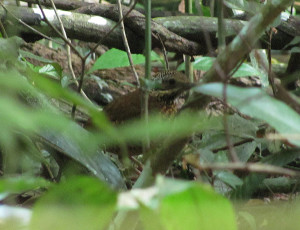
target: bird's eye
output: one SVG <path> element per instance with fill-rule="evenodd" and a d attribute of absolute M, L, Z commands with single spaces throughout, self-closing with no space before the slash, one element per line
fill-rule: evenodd
<path fill-rule="evenodd" d="M 175 79 L 172 78 L 168 80 L 168 82 L 170 85 L 174 85 L 176 83 Z"/>

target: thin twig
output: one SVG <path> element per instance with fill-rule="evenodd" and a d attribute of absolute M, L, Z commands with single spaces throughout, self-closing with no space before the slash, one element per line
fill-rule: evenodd
<path fill-rule="evenodd" d="M 162 49 L 165 61 L 166 66 L 166 70 L 169 70 L 169 65 L 167 55 L 167 53 L 164 43 L 161 38 L 159 34 L 158 33 L 154 34 L 157 36 L 162 46 Z"/>
<path fill-rule="evenodd" d="M 124 20 L 131 12 L 134 8 L 137 3 L 137 0 L 135 0 L 134 4 L 132 6 L 128 11 L 123 17 L 123 18 L 116 23 L 105 35 L 90 51 L 84 58 L 86 58 L 97 49 L 99 45 L 101 45 L 104 40 L 107 37 L 119 26 L 122 21 L 124 21 Z"/>
<path fill-rule="evenodd" d="M 138 87 L 140 86 L 139 77 L 134 66 L 130 49 L 126 35 L 124 24 L 124 21 L 121 19 L 123 18 L 122 9 L 121 0 L 118 0 L 119 15 L 120 25 L 122 33 L 122 37 L 125 49 L 127 53 L 129 61 L 131 68 L 132 71 Z"/>
<path fill-rule="evenodd" d="M 148 79 L 151 77 L 151 60 L 152 40 L 151 19 L 151 0 L 145 0 L 144 2 L 145 14 L 145 53 L 146 60 L 145 67 L 145 78 Z M 142 107 L 142 115 L 144 119 L 145 122 L 146 138 L 145 144 L 143 148 L 143 153 L 147 152 L 145 150 L 150 148 L 149 129 L 149 93 L 146 89 L 144 92 L 143 90 Z"/>
<path fill-rule="evenodd" d="M 81 58 L 81 74 L 78 87 L 78 91 L 76 92 L 81 92 L 84 78 L 85 72 L 85 70 L 86 58 Z M 72 110 L 71 115 L 73 119 L 75 118 L 75 114 L 77 106 L 75 103 L 74 103 L 72 107 Z"/>
<path fill-rule="evenodd" d="M 76 78 L 72 65 L 71 47 L 67 44 L 66 43 L 67 49 L 67 54 L 68 66 L 70 70 L 71 74 L 71 75 L 77 87 L 79 86 L 79 84 Z M 53 1 L 54 0 L 50 0 L 52 7 L 54 11 L 59 22 L 60 27 L 61 27 L 62 34 L 71 44 L 71 42 L 68 38 L 62 21 L 59 15 L 58 14 L 56 7 Z M 83 97 L 89 102 L 92 103 L 90 99 L 87 96 L 83 90 L 80 91 L 80 92 Z M 43 10 L 42 8 L 41 10 Z"/>
<path fill-rule="evenodd" d="M 78 84 L 78 90 L 79 94 L 82 90 L 83 80 L 84 79 L 85 67 L 86 58 L 81 55 L 79 51 L 77 51 L 77 50 L 70 41 L 53 26 L 47 18 L 41 5 L 40 0 L 36 0 L 39 7 L 41 11 L 45 21 L 48 25 L 50 27 L 64 40 L 67 44 L 80 58 L 82 62 L 82 66 L 81 73 L 80 81 Z M 73 119 L 75 116 L 76 109 L 77 105 L 74 103 L 72 107 L 72 110 L 71 115 Z"/>
<path fill-rule="evenodd" d="M 6 11 L 7 12 L 17 21 L 27 28 L 31 30 L 42 37 L 47 39 L 51 41 L 54 41 L 51 37 L 48 37 L 48 36 L 44 34 L 32 27 L 27 24 L 20 19 L 14 14 L 6 8 L 2 2 L 0 0 L 0 4 Z M 55 42 L 61 45 L 62 45 L 64 44 L 60 42 L 56 42 L 55 40 Z"/>
<path fill-rule="evenodd" d="M 255 140 L 252 138 L 248 138 L 246 139 L 245 139 L 241 141 L 234 143 L 233 146 L 235 147 L 251 142 Z M 228 150 L 228 145 L 226 145 L 226 146 L 218 148 L 213 149 L 212 152 L 215 153 L 220 152 L 218 151 Z"/>
<path fill-rule="evenodd" d="M 87 55 L 83 57 L 82 62 L 82 66 L 84 63 L 84 66 L 87 59 L 91 54 L 95 52 L 95 51 L 98 47 L 104 40 L 107 37 L 115 30 L 124 19 L 125 18 L 128 16 L 135 6 L 137 2 L 137 0 L 135 0 L 135 3 L 129 10 L 122 19 L 118 22 L 104 35 L 102 39 L 100 39 L 98 43 L 86 54 Z M 81 74 L 81 77 L 79 81 L 78 92 L 80 92 L 82 88 L 84 76 L 84 75 L 85 74 Z M 72 112 L 73 116 L 74 116 L 76 109 L 76 104 L 74 104 L 72 108 Z M 84 73 L 84 67 L 83 69 L 83 73 Z"/>
<path fill-rule="evenodd" d="M 273 175 L 282 175 L 294 177 L 300 177 L 300 173 L 296 171 L 280 167 L 267 164 L 257 163 L 244 163 L 240 162 L 230 163 L 211 163 L 199 164 L 191 162 L 187 162 L 189 163 L 194 167 L 200 170 L 228 170 L 232 171 L 236 170 L 249 172 L 262 173 Z"/>
<path fill-rule="evenodd" d="M 71 47 L 74 52 L 81 58 L 82 58 L 82 55 L 80 53 L 69 40 L 64 37 L 50 22 L 47 18 L 43 9 L 42 8 L 40 1 L 41 0 L 36 0 L 36 2 L 40 9 L 42 14 L 45 21 L 51 29 L 53 29 L 60 38 Z"/>

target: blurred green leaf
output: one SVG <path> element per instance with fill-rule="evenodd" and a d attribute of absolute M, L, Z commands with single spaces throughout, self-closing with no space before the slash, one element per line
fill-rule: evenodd
<path fill-rule="evenodd" d="M 1 121 L 0 126 L 0 141 L 1 147 L 5 149 L 8 156 L 14 156 L 15 152 L 20 152 L 17 148 L 18 144 L 18 138 L 16 138 L 16 131 L 45 144 L 48 144 L 57 151 L 82 165 L 101 180 L 106 181 L 116 188 L 124 188 L 124 182 L 117 167 L 98 149 L 98 143 L 96 139 L 91 137 L 87 131 L 75 124 L 52 106 L 47 97 L 40 93 L 37 89 L 39 89 L 50 96 L 60 99 L 65 98 L 65 99 L 83 106 L 92 113 L 98 114 L 95 119 L 101 126 L 103 131 L 111 130 L 110 133 L 114 130 L 103 114 L 93 105 L 88 103 L 73 92 L 60 86 L 60 85 L 21 65 L 16 62 L 15 68 L 8 71 L 2 71 L 0 74 L 0 88 L 4 94 L 0 98 L 1 111 L 0 116 Z M 24 77 L 25 73 L 29 80 Z"/>
<path fill-rule="evenodd" d="M 95 229 L 104 229 L 111 219 L 116 208 L 117 194 L 106 186 L 105 184 L 93 178 L 85 177 L 76 177 L 54 187 L 44 196 L 38 201 L 33 210 L 33 214 L 30 229 L 36 230 L 41 228 L 45 230 L 50 229 L 62 230 L 67 229 L 77 230 L 87 229 L 91 230 Z"/>
<path fill-rule="evenodd" d="M 158 193 L 154 200 L 147 207 L 151 209 L 158 214 L 156 218 L 151 218 L 151 221 L 157 223 L 157 226 L 152 223 L 152 227 L 163 226 L 159 229 L 166 230 L 180 230 L 184 229 L 195 230 L 193 229 L 213 230 L 217 229 L 232 230 L 236 229 L 236 226 L 234 212 L 229 201 L 214 192 L 210 187 L 202 185 L 198 183 L 184 182 L 184 181 L 164 179 L 160 177 L 157 181 L 156 186 L 158 189 Z M 148 212 L 142 212 L 142 222 L 147 220 Z M 153 230 L 158 228 L 147 228 L 147 230 L 153 229 Z M 142 224 L 147 225 L 147 221 Z M 160 202 L 155 202 L 156 199 Z"/>
<path fill-rule="evenodd" d="M 3 177 L 0 181 L 0 193 L 19 193 L 23 192 L 40 188 L 50 188 L 53 184 L 49 182 L 42 178 L 23 176 L 19 176 L 17 177 Z"/>
<path fill-rule="evenodd" d="M 152 141 L 162 141 L 165 137 L 169 137 L 173 140 L 190 135 L 194 132 L 208 130 L 213 129 L 217 126 L 222 126 L 222 117 L 213 117 L 209 118 L 203 113 L 187 113 L 185 114 L 183 113 L 179 116 L 178 116 L 173 119 L 167 119 L 155 114 L 149 117 L 149 125 L 147 129 L 143 120 L 136 120 L 124 123 L 118 127 L 118 135 L 113 136 L 103 133 L 99 133 L 95 134 L 97 137 L 98 143 L 107 146 L 113 145 L 119 143 L 120 139 L 128 143 L 139 143 L 145 141 L 149 136 Z"/>
<path fill-rule="evenodd" d="M 19 47 L 23 42 L 23 40 L 21 38 L 17 37 L 12 37 L 10 38 L 5 39 L 1 38 L 0 41 L 0 60 L 3 62 L 12 61 L 16 61 L 19 55 L 18 49 L 19 51 Z M 2 64 L 4 63 L 0 63 Z"/>
<path fill-rule="evenodd" d="M 52 186 L 52 184 L 48 181 L 42 178 L 37 178 L 25 176 L 19 176 L 17 177 L 3 177 L 0 181 L 0 193 L 18 193 L 39 188 L 48 188 Z"/>
<path fill-rule="evenodd" d="M 53 148 L 55 146 L 56 150 L 88 169 L 91 174 L 103 181 L 107 182 L 113 187 L 119 189 L 123 189 L 126 187 L 123 180 L 119 170 L 105 154 L 99 148 L 97 139 L 92 135 L 84 129 L 78 125 L 70 122 L 68 126 L 64 126 L 63 131 L 57 132 L 50 129 L 45 129 L 39 132 L 38 136 L 38 140 L 46 145 Z"/>

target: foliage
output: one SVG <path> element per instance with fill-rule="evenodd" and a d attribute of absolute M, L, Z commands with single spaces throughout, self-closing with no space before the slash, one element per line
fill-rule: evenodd
<path fill-rule="evenodd" d="M 129 66 L 129 61 L 126 52 L 113 48 L 106 52 L 98 58 L 94 65 L 90 70 L 89 72 L 92 72 L 98 69 L 116 68 L 119 67 Z M 136 64 L 140 64 L 145 62 L 145 57 L 142 55 L 138 54 L 134 54 L 133 56 L 132 54 L 133 63 Z"/>
<path fill-rule="evenodd" d="M 290 190 L 297 189 L 298 179 L 283 176 L 271 178 L 268 174 L 254 173 L 247 169 L 247 162 L 256 162 L 263 167 L 272 166 L 292 166 L 298 168 L 300 143 L 297 136 L 300 131 L 299 115 L 287 104 L 269 95 L 267 74 L 252 58 L 250 63 L 243 62 L 237 69 L 232 71 L 233 78 L 256 77 L 261 80 L 263 88 L 250 87 L 244 88 L 228 84 L 216 83 L 198 85 L 191 90 L 196 94 L 213 96 L 213 103 L 225 99 L 231 107 L 212 110 L 223 115 L 208 115 L 206 111 L 191 111 L 187 109 L 194 101 L 188 101 L 186 106 L 175 118 L 166 118 L 158 114 L 150 114 L 146 124 L 144 120 L 138 119 L 116 125 L 112 124 L 98 106 L 87 101 L 68 88 L 62 66 L 54 61 L 37 56 L 29 52 L 20 50 L 23 41 L 17 37 L 5 39 L 0 39 L 0 156 L 1 178 L 0 183 L 1 199 L 4 204 L 16 205 L 29 203 L 34 200 L 33 208 L 21 215 L 29 216 L 19 226 L 11 225 L 13 219 L 7 218 L 0 225 L 4 229 L 19 229 L 25 226 L 31 229 L 72 229 L 107 229 L 113 226 L 119 229 L 159 229 L 163 230 L 184 229 L 237 229 L 237 223 L 250 229 L 262 229 L 261 226 L 273 229 L 281 227 L 289 229 L 290 225 L 275 225 L 276 219 L 280 218 L 283 213 L 274 210 L 274 216 L 263 218 L 263 214 L 258 215 L 246 205 L 233 210 L 231 202 L 225 196 L 235 199 L 250 199 L 253 195 L 271 188 L 277 189 L 287 185 Z M 144 178 L 132 171 L 138 171 L 140 166 L 132 165 L 128 158 L 116 159 L 105 153 L 105 148 L 131 146 L 164 141 L 161 147 L 168 145 L 177 147 L 176 143 L 187 137 L 191 139 L 182 152 L 182 158 L 177 159 L 167 173 L 179 178 L 198 180 L 190 182 L 162 177 L 157 177 L 155 182 L 150 188 L 124 190 L 138 180 L 135 186 Z M 105 69 L 129 66 L 126 52 L 112 48 L 96 60 L 86 74 Z M 246 171 L 245 175 L 229 170 L 200 168 L 209 165 L 230 165 L 230 144 Z M 256 14 L 262 5 L 254 1 L 241 1 L 225 0 L 225 5 L 232 9 L 242 10 L 251 14 Z M 207 71 L 214 67 L 215 57 L 195 57 L 193 64 L 195 70 Z M 94 130 L 86 130 L 75 122 L 80 113 L 87 114 L 94 123 Z M 140 54 L 132 54 L 134 65 L 145 63 L 145 57 Z M 74 119 L 61 107 L 64 102 L 69 112 L 76 105 L 78 111 Z M 299 213 L 299 206 L 292 204 L 290 212 L 294 211 L 290 217 L 296 218 Z M 152 52 L 152 61 L 159 61 L 165 66 L 164 60 L 159 54 Z M 43 67 L 29 63 L 28 58 L 43 62 Z M 199 9 L 204 10 L 205 15 L 210 15 L 209 8 L 201 4 Z M 152 90 L 151 81 L 143 80 L 146 89 Z M 137 159 L 146 164 L 144 170 L 149 166 L 145 162 L 146 155 Z M 183 62 L 176 70 L 181 71 L 186 68 Z M 9 213 L 11 207 L 3 206 L 3 211 Z M 269 209 L 262 205 L 261 212 Z M 299 42 L 296 37 L 291 44 Z M 151 157 L 157 152 L 150 152 Z"/>

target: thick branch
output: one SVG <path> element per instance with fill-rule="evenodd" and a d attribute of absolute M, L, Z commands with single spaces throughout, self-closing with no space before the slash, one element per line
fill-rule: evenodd
<path fill-rule="evenodd" d="M 96 43 L 103 38 L 108 31 L 117 23 L 102 17 L 82 14 L 59 10 L 58 12 L 64 25 L 68 37 L 72 39 L 77 39 L 89 42 L 94 42 Z M 7 9 L 24 22 L 32 26 L 46 35 L 54 37 L 58 35 L 53 31 L 44 23 L 42 23 L 42 15 L 40 9 L 34 8 L 8 6 Z M 29 35 L 36 35 L 32 31 L 19 24 L 18 22 L 11 18 L 9 12 L 8 15 L 2 7 L 0 10 L 0 15 L 6 27 L 7 32 L 10 36 L 24 34 Z M 115 47 L 121 49 L 125 49 L 122 41 L 121 30 L 117 27 L 103 42 L 103 44 L 110 47 Z M 130 30 L 128 29 L 126 32 L 131 49 L 132 47 L 132 52 L 141 53 L 144 47 L 143 40 Z M 54 16 L 54 10 L 44 9 L 46 16 L 51 23 L 57 28 L 59 28 L 58 20 Z M 14 26 L 11 25 L 11 20 L 14 24 Z"/>
<path fill-rule="evenodd" d="M 170 31 L 162 25 L 152 21 L 151 27 L 153 38 L 153 47 L 161 47 L 160 42 L 156 34 L 158 34 L 164 43 L 167 50 L 185 54 L 194 55 L 202 53 L 205 51 L 205 47 L 201 46 L 200 44 L 182 37 Z M 118 21 L 118 7 L 115 5 L 107 5 L 93 4 L 76 10 L 76 12 L 95 15 L 100 15 L 115 21 Z M 145 31 L 145 16 L 134 9 L 124 20 L 124 23 L 126 27 L 137 33 L 140 37 L 144 37 Z M 128 7 L 123 7 L 123 16 L 127 13 L 129 9 Z"/>
<path fill-rule="evenodd" d="M 201 44 L 205 44 L 204 33 L 208 33 L 214 47 L 217 48 L 216 30 L 217 32 L 216 18 L 212 18 L 193 16 L 187 16 L 181 17 L 160 18 L 153 20 L 163 24 L 161 25 L 153 21 L 153 35 L 157 32 L 162 36 L 168 50 L 184 53 L 193 54 L 205 54 L 207 51 L 207 47 L 197 45 L 199 44 L 189 40 L 197 41 Z M 63 11 L 59 11 L 64 15 L 67 32 L 69 37 L 86 41 L 96 42 L 100 40 L 103 36 L 115 23 L 105 18 L 98 18 L 81 14 L 72 13 Z M 135 11 L 134 13 L 131 13 L 129 18 L 124 21 L 127 26 L 129 45 L 134 53 L 142 52 L 144 47 L 143 32 L 144 25 L 142 24 L 144 19 L 143 15 Z M 278 33 L 273 36 L 272 43 L 272 49 L 281 49 L 293 39 L 293 37 L 299 34 L 298 26 L 300 21 L 292 17 L 286 21 L 282 20 L 282 23 L 277 27 Z M 21 8 L 11 7 L 12 11 L 21 19 L 25 22 L 31 25 L 36 25 L 36 28 L 41 30 L 48 35 L 55 36 L 55 34 L 49 30 L 48 26 L 42 26 L 40 15 L 28 8 Z M 113 5 L 106 6 L 98 4 L 96 8 L 85 7 L 80 10 L 90 13 L 94 12 L 104 17 L 108 15 L 113 20 L 118 21 L 117 8 Z M 224 23 L 225 29 L 227 33 L 229 42 L 248 22 L 243 21 L 226 19 Z M 104 45 L 124 49 L 120 31 L 118 28 L 112 35 L 104 41 Z M 28 30 L 21 25 L 19 28 L 20 33 L 26 33 L 32 36 L 34 33 Z M 260 39 L 263 48 L 267 45 L 263 33 Z M 2 9 L 0 15 L 5 20 L 8 18 Z M 161 48 L 161 46 L 157 39 L 153 39 L 156 41 L 153 45 Z M 47 10 L 51 16 L 53 11 Z M 99 24 L 100 21 L 107 22 L 104 24 Z M 15 27 L 8 26 L 13 29 L 15 33 Z M 53 25 L 58 25 L 54 21 Z M 128 12 L 125 8 L 124 12 Z M 168 29 L 174 32 L 173 34 Z"/>
<path fill-rule="evenodd" d="M 204 42 L 204 33 L 208 33 L 212 44 L 215 49 L 217 46 L 217 18 L 208 17 L 192 16 L 175 16 L 177 17 L 157 18 L 153 21 L 160 23 L 171 31 L 181 36 L 193 41 L 200 42 Z M 299 35 L 300 20 L 293 17 L 291 17 L 288 20 L 282 19 L 280 24 L 277 28 L 277 33 L 272 36 L 272 49 L 276 50 L 280 50 L 291 41 L 294 37 Z M 231 42 L 244 26 L 248 25 L 248 22 L 234 19 L 224 19 L 224 29 L 227 43 Z M 268 39 L 266 34 L 263 34 L 259 41 L 258 47 L 259 45 L 262 48 L 268 48 Z"/>
<path fill-rule="evenodd" d="M 214 48 L 217 48 L 217 18 L 193 16 L 188 16 L 166 17 L 162 18 L 162 15 L 158 15 L 154 20 L 176 34 L 189 40 L 197 42 L 201 44 L 205 44 L 204 33 L 208 33 Z M 277 28 L 277 33 L 273 35 L 272 42 L 272 49 L 280 50 L 296 36 L 300 34 L 299 28 L 300 20 L 292 16 L 288 20 L 282 19 L 280 24 Z M 224 25 L 227 37 L 227 42 L 229 42 L 233 39 L 247 22 L 238 20 L 228 19 L 224 19 Z M 84 6 L 81 10 L 82 12 L 87 7 L 96 6 L 90 3 L 77 2 L 62 0 L 54 0 L 57 8 L 65 10 L 74 10 Z M 101 4 L 97 4 L 97 7 L 103 10 L 97 10 L 100 16 L 107 17 L 115 21 L 117 20 L 116 11 L 109 12 L 113 14 L 110 18 L 106 14 L 108 6 Z M 268 47 L 266 35 L 263 35 L 260 40 L 262 48 L 266 48 Z M 46 6 L 50 6 L 49 0 L 43 0 L 43 4 Z M 36 0 L 26 0 L 24 1 L 33 3 Z M 164 16 L 172 16 L 173 14 L 169 13 Z M 206 47 L 201 47 L 206 50 L 202 53 L 207 53 Z M 152 12 L 152 16 L 156 14 Z"/>
<path fill-rule="evenodd" d="M 90 3 L 81 1 L 59 0 L 53 0 L 57 8 L 57 9 L 66 10 L 75 10 L 81 7 L 82 7 L 94 4 L 95 3 Z M 188 14 L 177 11 L 172 11 L 158 10 L 152 9 L 151 13 L 151 17 L 153 18 L 158 17 L 164 17 L 177 16 L 188 15 Z M 48 0 L 41 0 L 41 4 L 44 6 L 49 7 L 51 7 L 51 2 Z M 24 2 L 35 4 L 36 2 L 36 0 L 21 0 Z M 143 14 L 146 14 L 144 13 L 145 11 L 141 8 L 137 8 L 136 10 Z"/>

